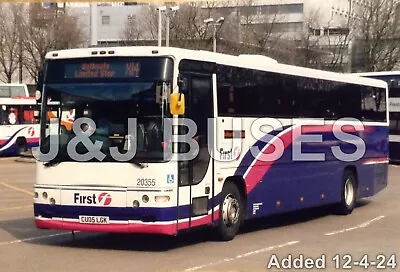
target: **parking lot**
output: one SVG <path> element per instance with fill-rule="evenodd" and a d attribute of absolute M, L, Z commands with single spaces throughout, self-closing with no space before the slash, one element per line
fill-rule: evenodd
<path fill-rule="evenodd" d="M 17 162 L 12 158 L 0 158 L 0 267 L 1 271 L 178 271 L 278 271 L 275 266 L 267 267 L 275 256 L 279 261 L 288 256 L 297 257 L 301 254 L 315 259 L 325 254 L 327 271 L 335 271 L 335 256 L 340 259 L 342 269 L 346 260 L 345 253 L 352 257 L 352 262 L 348 264 L 356 271 L 376 271 L 376 264 L 385 257 L 386 261 L 381 264 L 386 266 L 391 255 L 396 254 L 396 264 L 400 262 L 400 200 L 400 166 L 390 166 L 389 186 L 375 197 L 359 203 L 359 207 L 349 216 L 332 215 L 328 208 L 316 209 L 253 221 L 248 224 L 243 232 L 230 242 L 216 242 L 208 239 L 208 231 L 203 231 L 176 237 L 165 237 L 161 236 L 76 233 L 74 238 L 70 232 L 43 230 L 38 230 L 34 227 L 32 204 L 32 190 L 35 178 L 35 163 Z M 356 264 L 367 253 L 370 265 L 367 270 Z M 379 270 L 400 271 L 400 263 L 393 269 L 388 267 Z M 378 253 L 383 256 L 377 258 Z"/>

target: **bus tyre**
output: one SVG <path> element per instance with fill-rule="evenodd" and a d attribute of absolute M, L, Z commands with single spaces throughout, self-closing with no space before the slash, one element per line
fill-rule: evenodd
<path fill-rule="evenodd" d="M 16 142 L 16 150 L 17 156 L 22 156 L 27 150 L 27 143 L 25 138 L 18 138 Z"/>
<path fill-rule="evenodd" d="M 243 220 L 244 209 L 244 204 L 242 195 L 236 185 L 231 182 L 229 182 L 224 185 L 221 195 L 219 210 L 219 221 L 217 227 L 217 235 L 218 240 L 225 241 L 230 241 L 235 237 L 239 230 L 241 223 Z"/>
<path fill-rule="evenodd" d="M 346 215 L 351 214 L 354 209 L 356 203 L 357 191 L 357 183 L 355 175 L 353 171 L 346 169 L 344 173 L 343 178 L 341 190 L 341 201 L 338 207 L 338 213 L 341 215 Z"/>

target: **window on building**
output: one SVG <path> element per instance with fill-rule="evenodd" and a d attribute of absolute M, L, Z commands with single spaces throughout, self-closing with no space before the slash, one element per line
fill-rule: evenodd
<path fill-rule="evenodd" d="M 136 21 L 136 15 L 128 15 L 128 23 L 130 24 L 134 24 Z"/>
<path fill-rule="evenodd" d="M 349 29 L 347 28 L 325 28 L 324 31 L 324 35 L 348 35 L 349 33 Z"/>
<path fill-rule="evenodd" d="M 110 16 L 106 15 L 103 15 L 102 18 L 102 24 L 105 25 L 109 25 L 110 23 Z"/>

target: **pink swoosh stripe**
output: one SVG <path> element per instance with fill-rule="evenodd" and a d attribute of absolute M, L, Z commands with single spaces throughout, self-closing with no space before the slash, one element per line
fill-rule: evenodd
<path fill-rule="evenodd" d="M 245 180 L 247 193 L 251 192 L 262 179 L 269 170 L 273 163 L 276 161 L 277 157 L 272 157 L 272 159 L 260 160 L 260 156 L 264 157 L 272 155 L 275 151 L 275 145 L 281 140 L 283 144 L 283 150 L 277 150 L 281 152 L 278 152 L 283 154 L 284 150 L 295 140 L 300 136 L 309 133 L 322 133 L 327 132 L 340 131 L 349 133 L 353 133 L 359 131 L 369 132 L 374 130 L 374 128 L 370 126 L 366 126 L 358 129 L 352 126 L 347 125 L 345 126 L 334 126 L 330 124 L 328 125 L 310 125 L 294 126 L 290 128 L 285 132 L 277 138 L 274 138 L 268 145 L 265 150 L 263 150 L 261 155 L 257 155 L 257 158 L 253 162 L 253 164 L 250 169 L 244 177 Z M 300 131 L 300 127 L 301 129 L 301 134 Z M 294 130 L 296 133 L 294 134 Z"/>

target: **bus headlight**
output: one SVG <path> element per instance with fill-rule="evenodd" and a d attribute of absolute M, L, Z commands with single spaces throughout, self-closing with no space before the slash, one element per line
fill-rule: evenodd
<path fill-rule="evenodd" d="M 133 202 L 133 207 L 135 208 L 139 207 L 139 201 L 135 200 Z"/>
<path fill-rule="evenodd" d="M 149 201 L 149 197 L 147 195 L 143 195 L 142 200 L 145 204 L 146 203 Z"/>
<path fill-rule="evenodd" d="M 54 198 L 50 198 L 50 205 L 55 205 L 56 202 Z"/>
<path fill-rule="evenodd" d="M 46 199 L 47 199 L 48 195 L 47 192 L 43 192 L 42 195 L 43 198 Z"/>

